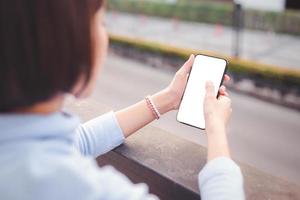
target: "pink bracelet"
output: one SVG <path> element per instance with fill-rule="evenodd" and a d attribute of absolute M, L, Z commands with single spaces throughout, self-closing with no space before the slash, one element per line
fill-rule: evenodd
<path fill-rule="evenodd" d="M 149 109 L 150 109 L 154 117 L 158 120 L 161 116 L 161 115 L 156 107 L 153 102 L 150 96 L 146 96 L 148 97 L 145 97 L 145 100 Z"/>

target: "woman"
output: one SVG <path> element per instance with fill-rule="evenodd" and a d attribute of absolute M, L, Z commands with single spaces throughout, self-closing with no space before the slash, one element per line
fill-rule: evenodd
<path fill-rule="evenodd" d="M 71 94 L 79 98 L 88 97 L 93 90 L 98 73 L 102 66 L 107 53 L 108 39 L 103 22 L 104 9 L 102 0 L 22 0 L 0 0 L 0 98 L 0 200 L 20 199 L 24 200 L 31 199 L 68 199 L 72 200 L 81 199 L 157 199 L 148 193 L 147 187 L 143 184 L 134 185 L 126 177 L 110 167 L 98 168 L 93 158 L 110 150 L 122 143 L 124 139 L 136 131 L 165 113 L 177 109 L 187 81 L 187 77 L 194 60 L 193 54 L 177 73 L 170 85 L 163 90 L 130 107 L 117 112 L 111 112 L 80 125 L 78 118 L 62 111 L 62 107 L 66 94 Z M 208 82 L 205 104 L 205 112 L 208 142 L 208 163 L 201 172 L 199 176 L 199 183 L 202 199 L 243 199 L 243 181 L 239 167 L 230 159 L 225 130 L 231 111 L 230 100 L 223 85 L 220 89 L 221 95 L 217 100 L 214 96 L 214 89 L 212 84 Z"/>

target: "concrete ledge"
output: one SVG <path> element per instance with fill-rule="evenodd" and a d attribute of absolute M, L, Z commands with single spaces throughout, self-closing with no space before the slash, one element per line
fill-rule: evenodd
<path fill-rule="evenodd" d="M 199 172 L 206 163 L 206 149 L 198 145 L 180 138 L 157 128 L 149 126 L 128 138 L 124 144 L 110 152 L 97 158 L 97 162 L 101 166 L 109 164 L 113 166 L 126 175 L 135 183 L 143 182 L 148 184 L 151 192 L 163 199 L 182 199 L 186 200 L 193 199 L 199 199 L 199 193 L 197 181 L 197 176 Z M 299 186 L 284 180 L 259 171 L 254 168 L 244 164 L 240 164 L 245 180 L 245 187 L 247 199 L 270 199 L 274 200 L 291 199 L 300 199 L 300 188 Z M 92 100 L 83 102 L 74 104 L 67 106 L 72 110 L 80 115 L 86 121 L 110 109 Z"/>
<path fill-rule="evenodd" d="M 206 149 L 198 145 L 177 137 L 169 133 L 153 127 L 146 127 L 126 140 L 125 144 L 117 148 L 112 152 L 98 158 L 97 160 L 100 166 L 110 164 L 114 166 L 129 177 L 134 183 L 143 182 L 147 183 L 150 187 L 151 192 L 157 195 L 162 199 L 199 199 L 199 193 L 197 181 L 197 176 L 199 172 L 206 163 Z M 271 199 L 275 200 L 290 199 L 300 199 L 299 186 L 293 184 L 281 179 L 264 173 L 244 164 L 240 164 L 245 180 L 245 187 L 247 199 Z"/>
<path fill-rule="evenodd" d="M 204 149 L 199 149 L 197 145 L 192 145 L 187 148 L 188 143 L 186 141 L 153 127 L 148 127 L 143 129 L 126 140 L 126 143 L 105 156 L 97 158 L 99 165 L 111 164 L 128 176 L 134 182 L 146 182 L 150 187 L 151 192 L 157 195 L 162 199 L 199 199 L 199 193 L 197 183 L 197 177 L 198 173 L 205 163 L 205 156 L 202 157 L 205 153 Z"/>

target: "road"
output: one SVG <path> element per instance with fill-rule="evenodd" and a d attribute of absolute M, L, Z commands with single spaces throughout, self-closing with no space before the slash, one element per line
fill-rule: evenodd
<path fill-rule="evenodd" d="M 261 101 L 251 97 L 231 92 L 230 91 L 233 102 L 233 115 L 229 129 L 229 141 L 232 151 L 233 157 L 241 162 L 246 163 L 268 173 L 281 177 L 294 182 L 300 185 L 300 150 L 299 146 L 300 138 L 300 113 L 283 107 Z M 167 86 L 174 75 L 170 72 L 164 71 L 144 65 L 135 61 L 112 55 L 110 55 L 96 85 L 96 90 L 93 96 L 94 99 L 115 110 L 125 107 L 141 100 L 148 94 L 152 94 Z M 152 123 L 152 125 L 160 128 L 177 135 L 192 142 L 206 146 L 206 137 L 203 131 L 180 124 L 175 120 L 176 112 L 172 112 L 167 114 L 161 119 Z"/>
<path fill-rule="evenodd" d="M 177 46 L 209 51 L 216 52 L 225 55 L 232 55 L 232 50 L 233 32 L 231 28 L 227 27 L 191 22 L 182 22 L 170 19 L 135 15 L 116 12 L 108 12 L 106 20 L 106 24 L 108 31 L 115 34 L 119 34 L 151 40 L 169 44 Z M 241 52 L 241 57 L 247 59 L 253 60 L 278 66 L 300 69 L 300 58 L 299 54 L 300 50 L 300 37 L 283 34 L 276 34 L 272 32 L 268 32 L 245 30 L 242 35 Z"/>

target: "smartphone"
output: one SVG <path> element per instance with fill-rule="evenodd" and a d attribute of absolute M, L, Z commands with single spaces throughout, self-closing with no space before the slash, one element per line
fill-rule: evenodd
<path fill-rule="evenodd" d="M 227 69 L 228 63 L 225 59 L 203 55 L 197 55 L 195 58 L 194 63 L 189 74 L 188 80 L 179 108 L 177 115 L 177 121 L 182 123 L 188 125 L 205 130 L 204 105 L 203 107 L 206 90 L 205 91 L 205 86 L 207 81 L 212 81 L 214 85 L 215 89 L 215 94 L 217 98 L 219 88 L 223 82 L 224 76 Z"/>

